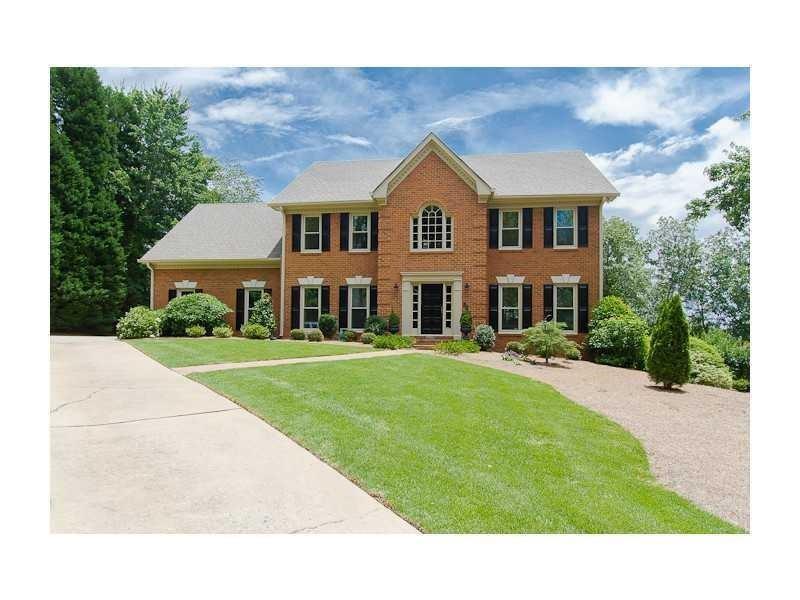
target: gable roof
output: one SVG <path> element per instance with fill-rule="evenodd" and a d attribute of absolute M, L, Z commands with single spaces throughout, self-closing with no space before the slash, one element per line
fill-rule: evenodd
<path fill-rule="evenodd" d="M 488 187 L 492 188 L 494 197 L 602 196 L 613 198 L 619 195 L 618 191 L 581 150 L 568 151 L 483 155 L 465 155 L 457 158 L 465 165 L 467 173 L 472 173 Z M 272 206 L 290 206 L 312 203 L 372 202 L 384 192 L 381 186 L 389 186 L 393 176 L 399 174 L 409 157 L 416 156 L 427 147 L 425 140 L 406 159 L 381 159 L 327 162 L 316 162 L 300 174 L 268 203 Z"/>
<path fill-rule="evenodd" d="M 210 260 L 258 260 L 281 259 L 282 215 L 263 202 L 247 203 L 198 204 L 177 223 L 168 233 L 140 258 L 138 262 L 156 262 Z"/>

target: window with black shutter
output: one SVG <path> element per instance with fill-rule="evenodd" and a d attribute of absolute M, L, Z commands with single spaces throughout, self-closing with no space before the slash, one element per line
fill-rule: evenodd
<path fill-rule="evenodd" d="M 245 296 L 244 295 L 245 290 L 242 288 L 238 288 L 236 291 L 236 299 L 235 322 L 235 330 L 239 331 L 244 323 Z"/>
<path fill-rule="evenodd" d="M 349 231 L 350 213 L 339 213 L 340 225 L 340 251 L 347 251 L 349 248 Z"/>
<path fill-rule="evenodd" d="M 323 213 L 322 216 L 322 251 L 330 251 L 330 213 Z"/>
<path fill-rule="evenodd" d="M 300 306 L 301 286 L 292 286 L 291 291 L 291 328 L 296 329 L 300 328 Z"/>
<path fill-rule="evenodd" d="M 378 239 L 379 217 L 379 212 L 371 212 L 370 217 L 370 233 L 371 237 L 370 244 L 370 251 L 378 251 Z"/>
<path fill-rule="evenodd" d="M 543 242 L 545 248 L 553 248 L 553 208 L 551 207 L 547 207 L 543 209 L 543 229 L 544 237 Z"/>
<path fill-rule="evenodd" d="M 175 289 L 168 289 L 168 302 L 177 297 L 177 290 Z"/>
<path fill-rule="evenodd" d="M 543 287 L 543 319 L 547 321 L 553 319 L 553 295 L 554 293 L 552 284 L 545 284 Z"/>
<path fill-rule="evenodd" d="M 499 230 L 499 209 L 488 209 L 488 216 L 489 242 L 489 248 L 495 249 L 498 248 Z"/>
<path fill-rule="evenodd" d="M 522 289 L 522 327 L 523 329 L 531 327 L 533 323 L 532 306 L 532 298 L 533 294 L 532 290 L 533 286 L 530 284 L 523 284 Z"/>
<path fill-rule="evenodd" d="M 578 289 L 578 333 L 588 333 L 589 309 L 588 311 L 589 295 L 588 284 L 579 284 Z"/>
<path fill-rule="evenodd" d="M 578 216 L 578 247 L 588 247 L 588 206 L 581 206 L 577 208 Z"/>
<path fill-rule="evenodd" d="M 292 216 L 292 252 L 301 252 L 302 219 L 302 215 L 296 214 Z"/>
<path fill-rule="evenodd" d="M 498 285 L 494 284 L 489 285 L 489 324 L 496 332 L 499 331 L 498 297 Z"/>
<path fill-rule="evenodd" d="M 522 212 L 523 229 L 522 248 L 532 248 L 533 242 L 533 208 L 524 208 Z"/>
<path fill-rule="evenodd" d="M 343 329 L 350 327 L 348 320 L 348 285 L 344 285 L 339 287 L 339 327 Z"/>
<path fill-rule="evenodd" d="M 370 290 L 369 311 L 370 315 L 377 315 L 378 309 L 378 287 L 374 285 L 375 286 L 370 286 Z"/>

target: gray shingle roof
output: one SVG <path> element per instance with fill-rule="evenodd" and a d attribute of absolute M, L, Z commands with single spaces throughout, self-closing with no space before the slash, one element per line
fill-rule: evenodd
<path fill-rule="evenodd" d="M 198 204 L 139 260 L 143 262 L 194 260 L 279 259 L 281 255 L 282 215 L 263 202 L 253 203 Z"/>
<path fill-rule="evenodd" d="M 568 196 L 579 195 L 616 196 L 619 192 L 581 151 L 564 151 L 560 152 L 460 156 L 464 161 L 494 189 L 496 196 Z M 310 202 L 367 201 L 371 199 L 371 193 L 402 159 L 380 159 L 314 163 L 272 199 L 271 203 L 294 204 Z"/>

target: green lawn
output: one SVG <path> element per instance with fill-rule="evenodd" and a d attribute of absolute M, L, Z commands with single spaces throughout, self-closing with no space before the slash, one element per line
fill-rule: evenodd
<path fill-rule="evenodd" d="M 653 481 L 641 443 L 617 424 L 566 399 L 551 387 L 517 375 L 434 356 L 408 355 L 356 361 L 292 365 L 195 374 L 190 377 L 229 397 L 286 433 L 369 491 L 385 500 L 394 510 L 427 532 L 548 532 L 735 532 L 739 529 L 707 513 Z"/>
<path fill-rule="evenodd" d="M 221 339 L 217 338 L 150 338 L 131 340 L 128 343 L 169 368 L 219 363 L 238 362 L 349 354 L 372 351 L 372 346 L 356 344 L 340 345 L 300 341 L 276 340 L 255 340 L 240 338 Z"/>

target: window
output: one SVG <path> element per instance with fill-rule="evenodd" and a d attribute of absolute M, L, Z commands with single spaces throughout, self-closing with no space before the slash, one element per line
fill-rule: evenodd
<path fill-rule="evenodd" d="M 354 251 L 369 251 L 369 239 L 370 219 L 368 214 L 351 214 L 351 234 L 350 249 Z"/>
<path fill-rule="evenodd" d="M 197 290 L 193 288 L 191 289 L 182 289 L 178 288 L 176 291 L 176 297 L 180 297 L 184 295 L 187 295 L 197 293 Z"/>
<path fill-rule="evenodd" d="M 350 294 L 349 321 L 351 329 L 363 329 L 367 320 L 369 305 L 369 288 L 366 286 L 351 286 L 349 289 Z"/>
<path fill-rule="evenodd" d="M 446 216 L 441 208 L 435 205 L 429 205 L 424 207 L 418 216 L 412 218 L 411 233 L 411 245 L 413 250 L 447 250 L 452 249 L 452 220 L 450 216 Z"/>
<path fill-rule="evenodd" d="M 500 331 L 516 331 L 521 329 L 521 295 L 522 287 L 515 285 L 513 286 L 500 286 L 499 291 L 500 296 L 499 303 L 501 311 Z"/>
<path fill-rule="evenodd" d="M 575 286 L 570 285 L 568 286 L 555 286 L 554 292 L 555 294 L 554 304 L 555 310 L 555 320 L 560 323 L 564 323 L 566 327 L 564 331 L 568 333 L 575 333 L 576 329 L 576 314 L 577 310 L 576 303 L 576 290 Z"/>
<path fill-rule="evenodd" d="M 555 239 L 555 247 L 576 247 L 576 242 L 575 238 L 576 232 L 576 208 L 556 208 Z"/>
<path fill-rule="evenodd" d="M 521 211 L 517 210 L 501 210 L 500 233 L 500 248 L 521 248 Z"/>
<path fill-rule="evenodd" d="M 263 288 L 246 288 L 245 292 L 244 319 L 244 323 L 247 323 L 249 319 L 249 312 L 253 307 L 263 296 L 264 291 Z"/>
<path fill-rule="evenodd" d="M 419 308 L 420 300 L 421 288 L 419 284 L 413 284 L 412 301 L 412 328 L 416 330 L 419 326 Z"/>
<path fill-rule="evenodd" d="M 321 217 L 317 215 L 312 216 L 304 215 L 302 222 L 302 251 L 307 252 L 317 252 L 321 251 Z"/>
<path fill-rule="evenodd" d="M 452 327 L 452 285 L 446 284 L 444 286 L 444 308 L 445 312 L 444 317 L 444 327 L 448 329 Z"/>
<path fill-rule="evenodd" d="M 303 328 L 311 329 L 318 327 L 320 311 L 320 302 L 321 288 L 318 286 L 304 286 L 302 289 L 302 301 L 301 305 L 302 323 Z"/>

